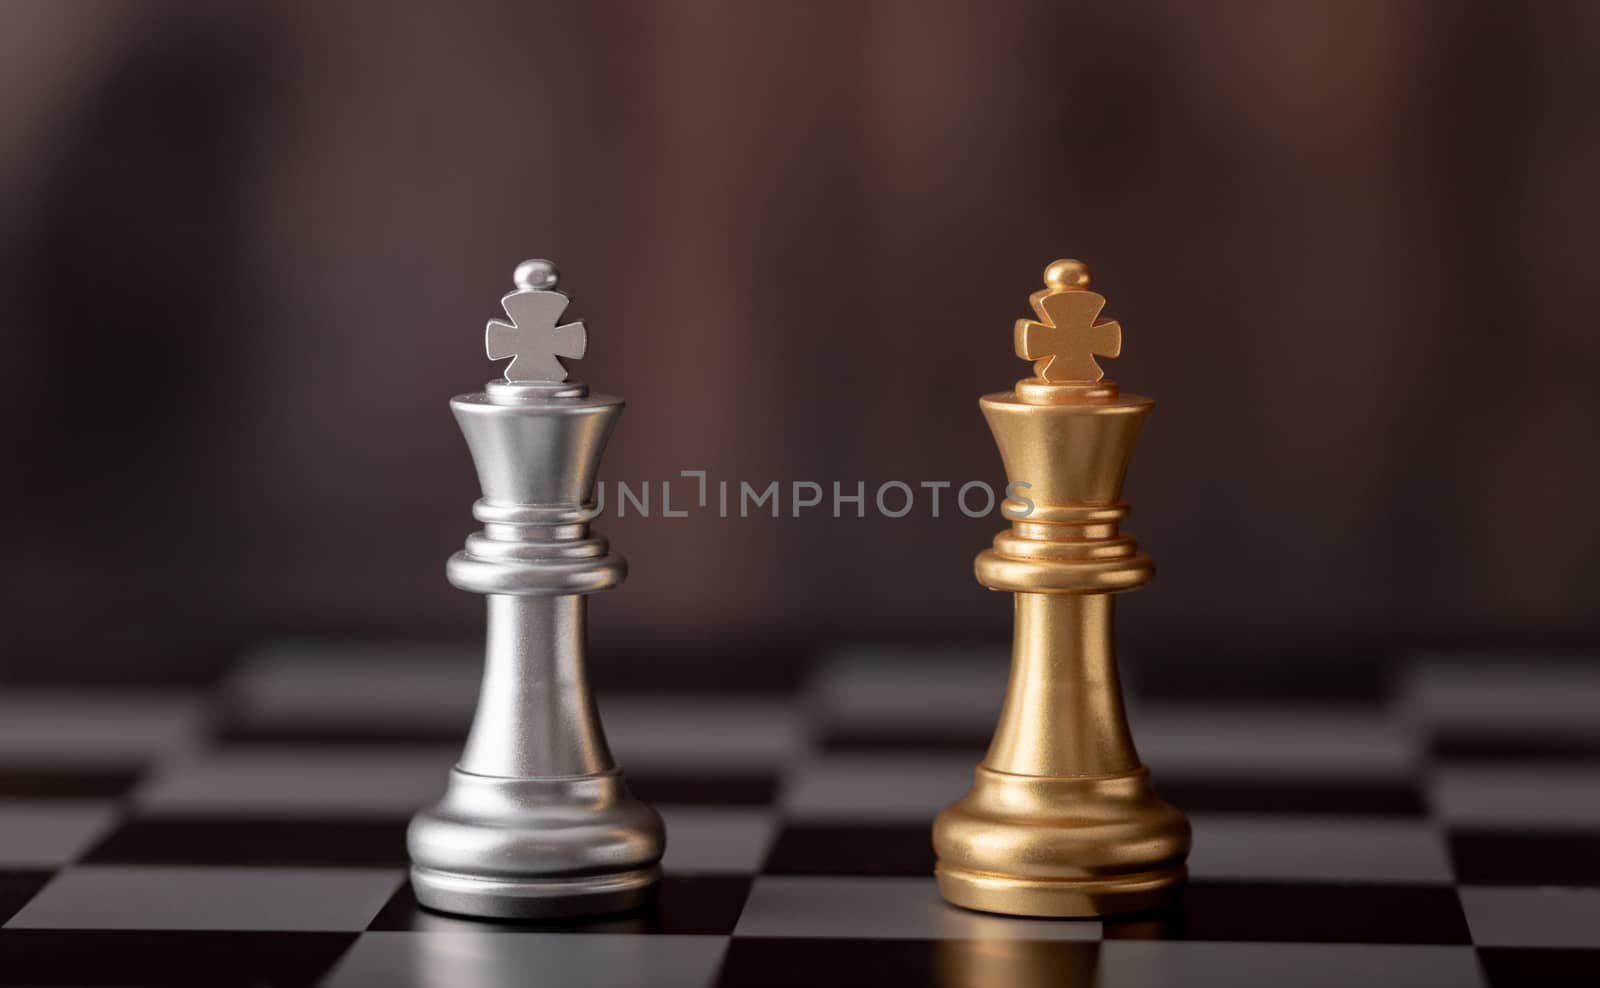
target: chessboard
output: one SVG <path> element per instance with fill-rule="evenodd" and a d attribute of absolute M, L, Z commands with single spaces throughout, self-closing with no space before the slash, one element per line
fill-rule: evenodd
<path fill-rule="evenodd" d="M 1436 654 L 1362 664 L 1336 688 L 1292 671 L 1268 689 L 1257 676 L 1223 676 L 1209 660 L 1170 677 L 1132 666 L 1129 699 L 1136 740 L 1161 792 L 1194 821 L 1190 885 L 1170 911 L 1103 921 L 1018 920 L 945 906 L 931 878 L 930 820 L 965 791 L 994 724 L 1006 674 L 1003 652 L 974 648 L 842 647 L 779 683 L 674 672 L 652 689 L 612 676 L 598 696 L 607 736 L 636 793 L 660 807 L 670 834 L 658 904 L 637 914 L 538 925 L 477 922 L 419 911 L 406 883 L 405 822 L 439 791 L 472 715 L 479 668 L 470 648 L 287 642 L 247 654 L 221 681 L 194 690 L 0 686 L 0 984 L 441 986 L 628 985 L 1589 985 L 1600 972 L 1600 666 L 1585 656 Z"/>

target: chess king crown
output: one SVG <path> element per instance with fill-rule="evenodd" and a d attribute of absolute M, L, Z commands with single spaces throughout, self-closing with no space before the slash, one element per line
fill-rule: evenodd
<path fill-rule="evenodd" d="M 478 593 L 582 594 L 615 587 L 626 577 L 626 564 L 601 537 L 561 526 L 586 526 L 593 517 L 595 477 L 601 457 L 625 405 L 621 398 L 591 394 L 584 383 L 572 379 L 556 357 L 581 358 L 587 349 L 587 332 L 582 322 L 557 325 L 570 300 L 556 289 L 559 275 L 549 261 L 523 261 L 513 276 L 518 289 L 502 298 L 502 307 L 513 321 L 489 320 L 484 336 L 489 359 L 512 358 L 503 381 L 490 381 L 483 392 L 455 397 L 450 404 L 472 455 L 483 496 L 472 509 L 485 530 L 468 538 L 466 548 L 451 558 L 447 572 L 454 586 Z"/>
<path fill-rule="evenodd" d="M 1018 319 L 1014 332 L 1016 355 L 1035 362 L 1035 377 L 1017 382 L 1012 392 L 984 395 L 979 404 L 998 446 L 1009 481 L 1026 483 L 1029 503 L 1007 499 L 1001 511 L 1015 526 L 996 538 L 994 548 L 978 556 L 978 580 L 992 589 L 1016 592 L 1088 592 L 1131 589 L 1151 580 L 1154 566 L 1130 535 L 1117 533 L 1117 524 L 1129 511 L 1120 494 L 1137 437 L 1155 403 L 1150 398 L 1122 393 L 1115 382 L 1107 381 L 1095 358 L 1121 355 L 1121 324 L 1097 318 L 1107 300 L 1089 289 L 1090 274 L 1082 262 L 1061 259 L 1045 270 L 1046 287 L 1029 297 L 1038 320 Z"/>

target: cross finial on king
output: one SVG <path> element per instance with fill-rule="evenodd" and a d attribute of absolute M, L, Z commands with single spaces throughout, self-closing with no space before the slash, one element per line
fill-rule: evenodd
<path fill-rule="evenodd" d="M 1029 300 L 1039 320 L 1021 319 L 1015 323 L 1015 349 L 1018 357 L 1035 362 L 1035 373 L 1039 379 L 1054 382 L 1072 381 L 1097 382 L 1105 375 L 1094 356 L 1115 357 L 1121 353 L 1121 331 L 1119 322 L 1097 318 L 1107 300 L 1102 296 L 1088 290 L 1090 276 L 1087 266 L 1078 260 L 1062 259 L 1052 263 L 1044 272 L 1045 289 L 1033 293 Z"/>
<path fill-rule="evenodd" d="M 579 359 L 585 355 L 587 339 L 584 325 L 581 321 L 557 325 L 570 301 L 565 294 L 556 290 L 560 274 L 549 260 L 532 259 L 523 262 L 515 269 L 514 278 L 518 290 L 503 297 L 502 305 L 511 322 L 491 320 L 487 323 L 485 338 L 487 357 L 492 360 L 512 358 L 504 374 L 508 382 L 565 381 L 569 373 L 557 358 Z"/>

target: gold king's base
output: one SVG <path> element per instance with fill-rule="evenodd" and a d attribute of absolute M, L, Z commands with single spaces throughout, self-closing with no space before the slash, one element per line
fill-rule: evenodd
<path fill-rule="evenodd" d="M 1018 355 L 1036 361 L 1036 377 L 980 401 L 1010 479 L 1004 513 L 1012 523 L 975 562 L 976 577 L 985 587 L 1014 594 L 1014 639 L 1010 682 L 993 741 L 968 795 L 939 815 L 932 829 L 940 891 L 953 904 L 986 912 L 1045 917 L 1090 917 L 1150 910 L 1170 902 L 1185 880 L 1191 828 L 1181 812 L 1157 796 L 1134 747 L 1121 698 L 1113 639 L 1113 595 L 1148 583 L 1154 566 L 1118 524 L 1129 510 L 1119 496 L 1136 437 L 1153 403 L 1102 381 L 1092 355 L 1117 356 L 1121 328 L 1096 318 L 1105 299 L 1087 290 L 1089 273 L 1076 261 L 1058 261 L 1046 271 L 1046 287 L 1030 299 L 1041 321 L 1020 320 L 1015 331 Z"/>
<path fill-rule="evenodd" d="M 1090 917 L 1146 911 L 1168 903 L 1185 879 L 1189 829 L 1181 813 L 1155 795 L 1143 769 L 1123 776 L 1083 779 L 1050 779 L 1013 776 L 980 766 L 973 791 L 963 801 L 941 813 L 936 824 L 937 878 L 943 898 L 956 905 L 985 912 L 1057 918 Z"/>
<path fill-rule="evenodd" d="M 1113 881 L 1027 880 L 938 869 L 936 875 L 941 893 L 949 903 L 972 910 L 1009 915 L 1055 918 L 1091 918 L 1148 911 L 1168 905 L 1185 877 L 1185 869 L 1181 868 Z"/>

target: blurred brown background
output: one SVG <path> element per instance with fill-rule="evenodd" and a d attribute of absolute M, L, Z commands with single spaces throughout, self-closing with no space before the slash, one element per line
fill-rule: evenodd
<path fill-rule="evenodd" d="M 1130 475 L 1131 527 L 1159 563 L 1158 583 L 1126 600 L 1122 627 L 1136 646 L 1171 651 L 1335 651 L 1371 642 L 1600 642 L 1600 463 L 1596 456 L 1600 197 L 1600 3 L 1125 3 L 118 3 L 0 2 L 0 245 L 3 660 L 9 667 L 191 667 L 258 635 L 292 632 L 417 637 L 476 633 L 482 602 L 445 585 L 442 564 L 473 527 L 474 476 L 445 400 L 491 377 L 480 336 L 521 257 L 555 257 L 592 341 L 578 376 L 630 401 L 602 476 L 657 484 L 688 468 L 750 482 L 1002 479 L 976 399 L 1024 375 L 1009 338 L 1045 263 L 1062 254 L 1089 260 L 1126 341 L 1110 376 L 1159 403 Z M 1010 609 L 972 581 L 970 562 L 1002 523 L 947 511 L 942 518 L 612 518 L 601 526 L 634 564 L 629 584 L 595 604 L 595 638 L 602 651 L 776 654 L 846 637 L 1002 638 Z"/>

